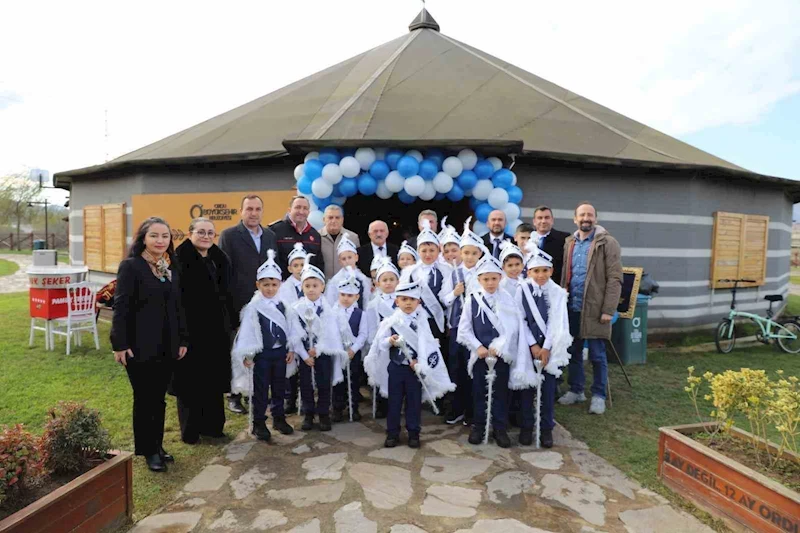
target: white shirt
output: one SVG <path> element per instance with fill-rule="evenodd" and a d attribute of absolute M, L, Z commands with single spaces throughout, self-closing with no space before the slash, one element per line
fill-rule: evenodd
<path fill-rule="evenodd" d="M 373 253 L 373 257 L 387 257 L 387 246 L 385 242 L 381 247 L 380 247 L 371 242 L 372 249 Z M 383 248 L 380 251 L 379 248 Z"/>
<path fill-rule="evenodd" d="M 250 235 L 253 240 L 257 250 L 260 255 L 261 247 L 261 237 L 263 233 L 262 227 L 259 224 L 257 232 L 254 232 L 248 228 L 247 229 Z"/>

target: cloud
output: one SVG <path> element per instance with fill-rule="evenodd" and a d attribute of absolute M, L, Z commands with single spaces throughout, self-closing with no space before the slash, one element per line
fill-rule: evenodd
<path fill-rule="evenodd" d="M 23 104 L 23 99 L 22 95 L 12 90 L 8 89 L 4 89 L 0 88 L 0 111 L 1 111 L 16 104 Z"/>

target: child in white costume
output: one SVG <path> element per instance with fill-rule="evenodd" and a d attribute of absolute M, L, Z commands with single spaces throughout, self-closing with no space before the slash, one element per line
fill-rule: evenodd
<path fill-rule="evenodd" d="M 501 252 L 499 259 L 504 271 L 504 275 L 500 284 L 500 289 L 505 290 L 513 299 L 516 295 L 516 293 L 524 279 L 522 273 L 524 266 L 524 253 L 516 245 L 509 241 L 504 241 L 500 243 Z"/>
<path fill-rule="evenodd" d="M 360 309 L 365 310 L 371 295 L 372 289 L 372 284 L 370 279 L 366 276 L 357 268 L 358 254 L 354 243 L 344 234 L 337 246 L 337 256 L 342 268 L 328 282 L 326 287 L 325 294 L 329 304 L 335 305 L 338 300 L 338 285 L 346 275 L 346 267 L 352 267 L 359 289 L 357 304 Z"/>
<path fill-rule="evenodd" d="M 368 345 L 371 345 L 381 323 L 395 312 L 395 291 L 401 275 L 389 257 L 380 257 L 375 265 L 375 288 L 372 299 L 369 304 L 367 310 Z M 386 399 L 378 394 L 377 387 L 373 385 L 372 396 L 373 419 L 386 418 L 388 407 Z"/>
<path fill-rule="evenodd" d="M 273 428 L 284 434 L 291 434 L 294 429 L 285 422 L 284 399 L 286 388 L 286 379 L 297 371 L 297 364 L 291 347 L 293 343 L 292 311 L 278 296 L 282 271 L 275 261 L 275 252 L 268 249 L 266 262 L 257 269 L 256 284 L 257 289 L 249 303 L 242 309 L 239 328 L 231 353 L 232 375 L 231 393 L 250 395 L 251 432 L 260 440 L 269 441 L 272 436 L 266 426 L 267 406 L 271 399 L 271 411 L 273 418 Z"/>
<path fill-rule="evenodd" d="M 282 283 L 279 292 L 279 296 L 284 303 L 290 306 L 297 302 L 303 296 L 301 284 L 301 274 L 306 258 L 307 254 L 302 244 L 298 242 L 294 246 L 287 259 L 288 264 L 287 267 L 291 275 Z"/>

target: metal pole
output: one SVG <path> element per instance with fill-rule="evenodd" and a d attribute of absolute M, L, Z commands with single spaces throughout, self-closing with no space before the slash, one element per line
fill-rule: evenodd
<path fill-rule="evenodd" d="M 45 249 L 49 249 L 49 238 L 48 215 L 48 199 L 45 199 L 44 203 L 45 211 L 45 243 L 46 241 Z"/>

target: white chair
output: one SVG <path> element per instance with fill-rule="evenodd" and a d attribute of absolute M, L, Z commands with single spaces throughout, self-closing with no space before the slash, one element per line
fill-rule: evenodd
<path fill-rule="evenodd" d="M 67 297 L 68 317 L 53 320 L 50 327 L 50 349 L 55 348 L 54 335 L 61 335 L 66 337 L 66 354 L 70 356 L 70 349 L 74 337 L 77 346 L 81 346 L 81 331 L 91 331 L 94 338 L 96 349 L 100 349 L 95 309 L 96 289 L 89 282 L 82 282 L 67 285 Z"/>
<path fill-rule="evenodd" d="M 34 341 L 35 331 L 43 331 L 45 339 L 45 348 L 48 352 L 50 349 L 50 321 L 46 319 L 42 318 L 38 318 L 32 317 L 31 320 L 29 346 L 34 346 Z M 43 321 L 44 325 L 37 325 L 37 320 Z"/>

